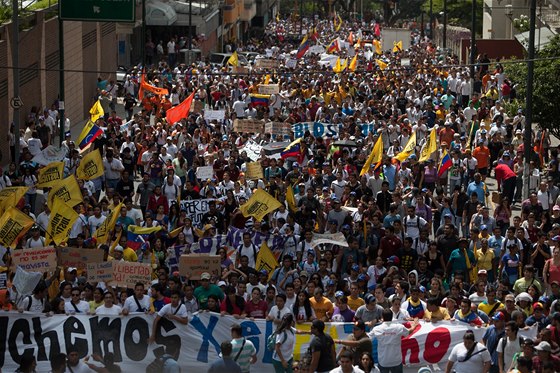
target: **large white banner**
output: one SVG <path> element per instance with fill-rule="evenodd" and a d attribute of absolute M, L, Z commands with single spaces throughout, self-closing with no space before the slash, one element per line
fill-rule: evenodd
<path fill-rule="evenodd" d="M 161 319 L 154 344 L 147 344 L 155 316 L 142 314 L 131 314 L 127 316 L 94 316 L 80 315 L 47 317 L 43 315 L 13 312 L 4 314 L 0 318 L 0 366 L 3 371 L 14 372 L 18 366 L 17 362 L 24 353 L 32 353 L 37 359 L 37 372 L 50 372 L 49 357 L 73 347 L 77 348 L 82 359 L 94 353 L 103 355 L 107 352 L 114 353 L 116 362 L 121 366 L 123 372 L 139 373 L 145 371 L 146 366 L 162 353 L 166 346 L 173 345 L 179 349 L 178 361 L 182 367 L 194 372 L 206 372 L 209 364 L 219 359 L 220 343 L 231 338 L 230 327 L 235 323 L 240 323 L 244 336 L 256 346 L 258 358 L 251 371 L 274 372 L 271 363 L 272 353 L 266 349 L 266 340 L 273 332 L 273 323 L 262 320 L 238 319 L 213 313 L 202 312 L 191 317 L 187 326 L 175 323 L 165 318 Z M 403 339 L 402 352 L 405 365 L 418 367 L 423 365 L 445 363 L 453 346 L 462 342 L 462 337 L 467 329 L 473 329 L 478 340 L 482 338 L 486 328 L 473 328 L 461 322 L 440 322 L 435 324 L 423 323 L 408 337 Z M 345 339 L 352 331 L 353 323 L 329 323 L 324 331 L 336 339 Z M 312 336 L 300 333 L 296 338 L 295 359 L 299 359 L 310 343 Z M 536 338 L 536 326 L 521 333 L 532 338 Z M 298 329 L 309 330 L 309 324 L 297 324 Z M 372 347 L 375 358 L 378 342 L 374 340 Z"/>

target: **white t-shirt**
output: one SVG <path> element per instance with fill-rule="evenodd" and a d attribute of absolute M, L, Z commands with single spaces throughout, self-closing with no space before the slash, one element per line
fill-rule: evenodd
<path fill-rule="evenodd" d="M 280 350 L 284 359 L 284 360 L 288 361 L 293 358 L 293 354 L 295 343 L 295 334 L 296 330 L 292 326 L 291 330 L 286 330 L 276 335 L 276 344 L 280 343 Z M 276 351 L 274 351 L 273 356 L 273 360 L 281 361 Z"/>
<path fill-rule="evenodd" d="M 93 235 L 99 226 L 105 221 L 106 217 L 107 216 L 102 215 L 98 218 L 93 215 L 88 218 L 88 223 L 90 230 L 90 234 Z"/>
<path fill-rule="evenodd" d="M 69 238 L 77 238 L 78 235 L 83 233 L 83 227 L 87 227 L 87 221 L 86 217 L 82 214 L 79 214 L 78 217 L 72 226 L 72 227 L 69 234 Z M 44 227 L 47 229 L 48 225 Z"/>
<path fill-rule="evenodd" d="M 378 354 L 379 364 L 384 367 L 393 367 L 398 366 L 402 363 L 401 344 L 401 338 L 409 335 L 408 330 L 401 323 L 383 322 L 382 324 L 372 329 L 368 334 L 369 338 L 378 338 Z"/>
<path fill-rule="evenodd" d="M 287 314 L 292 314 L 292 310 L 285 306 L 280 310 L 279 310 L 277 305 L 276 305 L 271 308 L 271 309 L 268 315 L 272 317 L 274 321 L 275 320 L 282 320 L 283 316 Z"/>
<path fill-rule="evenodd" d="M 70 314 L 77 313 L 81 313 L 86 314 L 90 311 L 90 307 L 88 302 L 80 300 L 80 301 L 76 306 L 77 309 L 78 307 L 78 311 L 75 309 L 71 302 L 65 302 L 65 312 Z"/>
<path fill-rule="evenodd" d="M 468 352 L 467 348 L 465 347 L 464 343 L 459 343 L 453 348 L 449 357 L 449 361 L 454 362 L 454 369 L 456 373 L 468 373 L 481 372 L 483 369 L 484 363 L 491 361 L 491 356 L 485 346 L 480 343 L 477 344 L 470 359 L 464 361 Z"/>
<path fill-rule="evenodd" d="M 127 298 L 124 304 L 123 309 L 125 309 L 129 311 L 129 313 L 138 312 L 144 312 L 149 310 L 150 308 L 150 299 L 148 296 L 144 295 L 141 299 L 137 299 L 138 302 L 143 310 L 139 310 L 139 308 L 134 296 L 131 296 Z"/>
<path fill-rule="evenodd" d="M 496 349 L 498 353 L 503 353 L 504 371 L 510 371 L 513 367 L 513 356 L 518 352 L 522 350 L 522 347 L 520 343 L 520 338 L 518 337 L 513 341 L 506 337 L 502 337 L 499 341 Z M 507 338 L 507 341 L 504 349 L 503 345 L 503 338 Z"/>
<path fill-rule="evenodd" d="M 118 316 L 122 311 L 121 307 L 117 305 L 113 305 L 113 306 L 109 308 L 104 305 L 100 306 L 96 309 L 96 314 L 99 315 L 113 315 Z"/>
<path fill-rule="evenodd" d="M 44 300 L 38 299 L 33 296 L 27 296 L 22 299 L 19 308 L 23 309 L 23 311 L 26 311 L 34 313 L 39 313 L 43 312 L 44 308 Z M 31 306 L 28 305 L 31 300 Z"/>
<path fill-rule="evenodd" d="M 184 304 L 181 303 L 178 307 L 177 311 L 177 307 L 173 307 L 171 303 L 164 305 L 160 311 L 158 312 L 158 316 L 163 317 L 167 315 L 175 315 L 179 317 L 184 317 L 182 318 L 188 317 L 188 313 L 186 308 Z"/>

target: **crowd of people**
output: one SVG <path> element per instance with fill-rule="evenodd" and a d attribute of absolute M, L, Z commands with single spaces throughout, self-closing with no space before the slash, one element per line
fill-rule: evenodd
<path fill-rule="evenodd" d="M 216 67 L 203 60 L 188 66 L 163 58 L 145 69 L 144 80 L 155 87 L 168 89 L 168 96 L 146 92 L 138 98 L 140 69 L 127 78 L 124 101 L 127 119 L 117 116 L 116 94 L 101 81 L 98 94 L 106 114 L 95 122 L 105 132 L 92 143 L 103 155 L 104 176 L 93 180 L 78 180 L 84 201 L 73 207 L 79 215 L 68 235 L 67 246 L 106 250 L 106 260 L 140 261 L 153 264 L 153 283 L 123 290 L 104 283 L 91 283 L 75 268 L 62 268 L 45 276 L 31 296 L 15 297 L 5 293 L 2 308 L 15 311 L 60 314 L 126 315 L 138 312 L 157 313 L 148 342 L 152 342 L 162 316 L 187 326 L 191 314 L 208 310 L 241 319 L 265 319 L 274 322 L 273 364 L 276 373 L 307 369 L 311 372 L 402 372 L 400 338 L 413 330 L 419 320 L 438 322 L 445 320 L 488 328 L 480 342 L 470 333 L 451 352 L 446 372 L 560 372 L 560 201 L 558 149 L 552 146 L 546 130 L 534 128 L 532 143 L 539 146 L 530 159 L 529 198 L 522 199 L 524 180 L 523 108 L 509 114 L 504 107 L 515 91 L 501 64 L 480 55 L 473 78 L 455 56 L 445 54 L 412 29 L 409 48 L 376 47 L 384 35 L 380 25 L 349 21 L 316 20 L 303 23 L 313 44 L 328 46 L 336 37 L 344 47 L 332 52 L 349 61 L 357 54 L 357 66 L 337 74 L 313 52 L 295 59 L 302 38 L 292 38 L 301 25 L 291 21 L 270 22 L 262 39 L 237 46 L 237 52 L 251 51 L 281 62 L 277 70 L 256 69 L 240 76 L 232 66 Z M 37 194 L 48 194 L 36 188 L 38 167 L 32 158 L 52 141 L 49 129 L 57 114 L 55 106 L 31 118 L 21 138 L 23 162 L 0 175 L 0 187 L 30 186 L 21 209 L 37 223 L 13 250 L 32 250 L 44 246 L 50 211 L 47 204 L 37 203 Z M 232 126 L 236 119 L 253 119 L 268 122 L 335 124 L 338 131 L 333 137 L 320 137 L 307 130 L 299 142 L 297 155 L 258 154 L 264 177 L 247 180 L 248 143 L 263 146 L 296 138 L 293 132 L 286 138 L 268 133 L 238 133 Z M 177 246 L 187 256 L 198 240 L 227 234 L 231 229 L 244 230 L 242 243 L 220 247 L 222 274 L 205 273 L 196 281 L 169 270 Z M 222 359 L 208 370 L 249 372 L 257 354 L 254 345 L 242 336 L 240 325 L 232 325 L 232 340 L 221 343 Z M 261 188 L 282 204 L 259 222 L 239 209 Z M 256 268 L 260 247 L 251 242 L 254 234 L 282 238 L 282 244 L 272 248 L 280 266 L 270 271 Z M 67 372 L 118 371 L 110 355 L 96 358 L 106 367 L 79 361 L 68 350 Z M 125 202 L 107 245 L 98 245 L 93 236 L 111 210 Z M 310 352 L 294 361 L 295 335 L 301 323 L 312 323 Z M 149 236 L 138 252 L 129 246 L 126 231 L 132 226 L 162 228 Z M 193 112 L 176 123 L 166 122 L 166 112 L 194 92 Z M 354 322 L 353 333 L 346 339 L 334 340 L 324 332 L 326 321 Z M 63 144 L 67 151 L 64 175 L 75 175 L 81 152 L 68 135 Z M 210 199 L 198 226 L 181 201 Z M 279 92 L 267 97 L 266 105 L 252 100 L 263 83 L 279 84 Z M 314 243 L 314 235 L 342 233 L 345 244 Z M 372 165 L 366 161 L 379 138 L 384 152 Z M 518 331 L 536 325 L 537 340 L 518 338 Z M 224 120 L 205 120 L 204 110 L 225 110 Z M 212 165 L 212 178 L 198 179 L 196 168 Z M 371 339 L 379 340 L 378 356 L 372 356 Z M 165 371 L 176 372 L 171 351 Z M 429 151 L 432 130 L 438 145 Z M 9 265 L 10 250 L 2 258 Z M 294 58 L 297 67 L 285 67 Z M 498 187 L 486 181 L 494 176 Z"/>

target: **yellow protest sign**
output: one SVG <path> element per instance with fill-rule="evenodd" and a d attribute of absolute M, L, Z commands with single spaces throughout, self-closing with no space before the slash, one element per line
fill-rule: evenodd
<path fill-rule="evenodd" d="M 245 217 L 252 216 L 257 220 L 260 221 L 269 213 L 277 209 L 281 206 L 281 203 L 272 196 L 262 189 L 258 189 L 245 204 L 240 207 L 241 211 Z"/>
<path fill-rule="evenodd" d="M 25 193 L 28 191 L 29 187 L 6 187 L 0 191 L 0 213 L 1 213 L 11 206 L 16 206 L 20 200 L 20 199 L 24 197 Z"/>
<path fill-rule="evenodd" d="M 32 218 L 14 207 L 10 207 L 2 216 L 0 219 L 0 244 L 9 247 L 20 238 L 33 226 L 34 222 Z"/>
<path fill-rule="evenodd" d="M 97 229 L 93 235 L 97 240 L 97 244 L 105 244 L 109 238 L 110 231 L 114 229 L 117 220 L 120 215 L 121 208 L 125 205 L 121 202 L 120 204 L 115 207 L 112 211 L 110 211 L 107 217 L 103 222 Z"/>
<path fill-rule="evenodd" d="M 103 164 L 99 149 L 95 149 L 83 157 L 76 171 L 76 174 L 79 179 L 88 180 L 94 179 L 103 176 L 104 172 Z"/>
<path fill-rule="evenodd" d="M 42 188 L 53 187 L 57 183 L 64 178 L 64 162 L 60 161 L 61 162 L 53 162 L 39 170 L 37 179 L 37 187 Z"/>
<path fill-rule="evenodd" d="M 48 205 L 51 211 L 55 209 L 53 204 L 54 200 L 59 200 L 68 206 L 72 207 L 79 203 L 83 202 L 82 194 L 80 188 L 74 175 L 70 175 L 70 176 L 66 178 L 59 182 L 57 186 L 53 187 L 50 192 L 48 196 Z"/>
<path fill-rule="evenodd" d="M 53 241 L 57 245 L 59 245 L 67 240 L 73 224 L 79 218 L 78 215 L 73 208 L 64 203 L 62 200 L 57 198 L 53 200 L 53 205 L 49 222 L 47 229 L 47 244 Z"/>
<path fill-rule="evenodd" d="M 261 166 L 260 162 L 250 162 L 246 164 L 246 178 L 250 180 L 259 179 L 260 179 L 264 178 L 262 166 Z"/>

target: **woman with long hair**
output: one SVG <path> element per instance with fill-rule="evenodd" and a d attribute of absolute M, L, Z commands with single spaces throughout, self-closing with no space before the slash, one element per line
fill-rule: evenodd
<path fill-rule="evenodd" d="M 360 358 L 360 360 L 358 366 L 361 370 L 367 373 L 375 372 L 375 368 L 373 358 L 370 352 L 363 352 Z"/>
<path fill-rule="evenodd" d="M 294 320 L 293 315 L 290 313 L 283 316 L 275 332 L 276 336 L 275 347 L 273 355 L 273 365 L 276 373 L 292 373 L 293 353 L 296 339 L 295 338 L 296 331 L 294 327 Z"/>
<path fill-rule="evenodd" d="M 245 303 L 244 298 L 236 294 L 236 289 L 232 286 L 227 286 L 225 290 L 225 299 L 221 302 L 220 306 L 220 310 L 222 315 L 231 315 L 237 318 L 245 314 Z"/>
<path fill-rule="evenodd" d="M 544 266 L 543 273 L 543 279 L 545 287 L 549 293 L 551 291 L 550 287 L 553 282 L 560 282 L 560 248 L 555 246 L 552 250 L 552 257 L 546 261 Z"/>
<path fill-rule="evenodd" d="M 507 229 L 510 225 L 510 220 L 512 213 L 509 199 L 506 197 L 502 197 L 500 203 L 496 208 L 494 212 L 494 217 L 496 221 L 496 225 L 501 229 L 501 235 L 505 237 Z"/>
<path fill-rule="evenodd" d="M 93 300 L 89 302 L 90 306 L 90 313 L 95 313 L 95 311 L 99 306 L 103 305 L 104 301 L 103 298 L 104 292 L 102 288 L 96 287 L 93 291 Z"/>
<path fill-rule="evenodd" d="M 309 294 L 304 290 L 300 290 L 297 294 L 297 298 L 293 306 L 293 310 L 292 311 L 295 316 L 298 323 L 310 322 L 314 320 L 316 316 L 314 311 L 309 300 Z"/>

